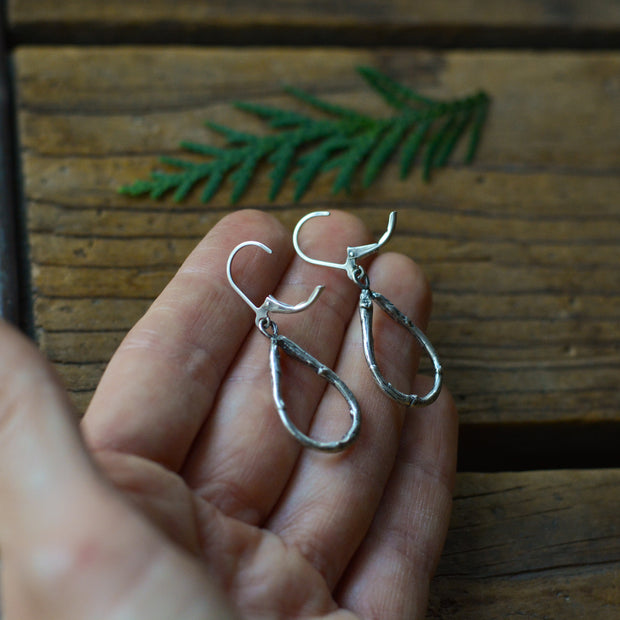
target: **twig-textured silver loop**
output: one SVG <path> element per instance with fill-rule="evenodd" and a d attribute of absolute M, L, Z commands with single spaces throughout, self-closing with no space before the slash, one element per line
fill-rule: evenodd
<path fill-rule="evenodd" d="M 270 352 L 270 363 L 273 397 L 281 420 L 286 429 L 305 447 L 326 452 L 337 452 L 345 450 L 354 442 L 359 433 L 361 420 L 360 409 L 356 398 L 348 387 L 335 372 L 325 365 L 317 360 L 297 344 L 284 336 L 276 335 L 270 338 L 271 343 Z M 349 414 L 351 418 L 351 426 L 345 435 L 339 440 L 322 442 L 314 439 L 299 430 L 291 420 L 287 412 L 285 404 L 281 394 L 281 373 L 279 349 L 283 350 L 288 356 L 299 361 L 313 369 L 320 376 L 337 389 L 349 406 Z"/>
<path fill-rule="evenodd" d="M 362 327 L 364 353 L 370 370 L 376 382 L 387 395 L 396 401 L 407 406 L 423 406 L 432 403 L 439 395 L 442 383 L 442 368 L 437 355 L 429 340 L 420 329 L 389 300 L 382 295 L 369 289 L 363 289 L 360 295 L 359 304 L 359 310 Z M 375 357 L 374 344 L 374 339 L 372 330 L 373 302 L 377 304 L 388 316 L 408 330 L 417 340 L 425 350 L 434 367 L 435 379 L 433 387 L 426 395 L 422 396 L 401 392 L 385 379 L 379 370 Z"/>

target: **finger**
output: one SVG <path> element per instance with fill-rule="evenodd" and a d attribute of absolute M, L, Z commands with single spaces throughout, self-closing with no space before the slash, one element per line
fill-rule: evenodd
<path fill-rule="evenodd" d="M 364 617 L 416 619 L 425 617 L 430 581 L 438 563 L 448 527 L 456 467 L 457 441 L 457 414 L 452 400 L 445 387 L 436 402 L 424 409 L 417 409 L 406 418 L 401 446 L 392 475 L 371 528 L 338 587 L 335 599 L 345 607 Z M 428 381 L 419 381 L 418 390 L 430 386 Z"/>
<path fill-rule="evenodd" d="M 297 548 L 324 576 L 329 586 L 334 586 L 363 538 L 371 522 L 392 468 L 398 447 L 403 416 L 412 414 L 384 395 L 376 385 L 366 364 L 361 345 L 361 331 L 358 317 L 354 317 L 344 345 L 337 369 L 357 396 L 362 409 L 362 427 L 359 439 L 350 451 L 337 460 L 325 461 L 310 453 L 304 453 L 284 496 L 266 526 L 281 536 L 287 544 Z M 417 324 L 425 324 L 430 308 L 429 288 L 422 272 L 411 260 L 401 255 L 387 254 L 376 259 L 369 271 L 371 287 L 381 291 Z M 404 340 L 405 330 L 382 312 L 376 312 L 373 323 L 378 358 L 386 375 L 395 383 L 408 390 L 411 386 L 419 358 L 419 350 L 411 336 Z M 331 412 L 338 407 L 336 394 L 329 394 L 321 405 L 312 431 L 327 433 L 334 423 Z"/>
<path fill-rule="evenodd" d="M 110 362 L 84 419 L 83 429 L 88 442 L 95 450 L 109 450 L 131 453 L 156 461 L 175 471 L 181 466 L 196 435 L 210 411 L 222 379 L 253 323 L 254 316 L 226 279 L 226 263 L 229 254 L 238 243 L 248 240 L 258 240 L 269 246 L 280 259 L 263 269 L 263 251 L 250 249 L 235 257 L 235 270 L 249 297 L 260 303 L 275 287 L 288 263 L 291 253 L 289 233 L 272 217 L 258 211 L 243 211 L 229 215 L 218 223 L 192 253 L 146 314 L 129 333 Z"/>
<path fill-rule="evenodd" d="M 44 618 L 70 620 L 79 618 L 140 617 L 158 618 L 233 617 L 197 562 L 163 541 L 138 515 L 133 513 L 101 478 L 83 446 L 68 399 L 53 370 L 32 344 L 5 323 L 0 321 L 0 506 L 0 546 L 2 550 L 3 612 L 7 618 Z M 220 615 L 212 614 L 215 605 L 226 611 Z"/>
<path fill-rule="evenodd" d="M 204 426 L 183 469 L 183 476 L 202 497 L 215 504 L 226 514 L 256 525 L 261 524 L 272 510 L 288 480 L 301 448 L 282 425 L 273 400 L 269 364 L 269 341 L 256 329 L 240 353 L 225 379 L 212 415 Z M 320 269 L 295 257 L 274 294 L 277 299 L 294 303 L 306 298 L 318 283 L 326 287 L 315 304 L 303 312 L 289 316 L 273 314 L 272 319 L 278 323 L 279 333 L 290 338 L 326 365 L 332 366 L 337 359 L 343 338 L 356 304 L 358 293 L 343 271 L 334 269 Z M 289 414 L 299 429 L 306 433 L 325 388 L 325 382 L 305 366 L 291 361 L 281 352 L 283 397 Z M 348 214 L 333 212 L 329 219 L 329 226 L 309 228 L 303 239 L 304 248 L 312 255 L 343 262 L 347 246 L 368 241 L 368 234 L 360 220 Z M 342 428 L 321 440 L 338 439 L 345 433 Z M 321 453 L 318 459 L 329 461 L 335 456 Z M 349 417 L 344 407 L 341 418 L 348 424 Z M 270 268 L 267 259 L 264 268 Z"/>

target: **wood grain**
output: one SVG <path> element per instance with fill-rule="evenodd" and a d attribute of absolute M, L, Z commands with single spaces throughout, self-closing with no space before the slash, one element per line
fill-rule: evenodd
<path fill-rule="evenodd" d="M 428 618 L 474 619 L 481 620 L 512 617 L 613 620 L 620 615 L 620 539 L 617 516 L 620 509 L 620 470 L 544 471 L 490 474 L 463 474 L 458 477 L 452 521 L 442 559 L 431 589 L 431 599 Z"/>
<path fill-rule="evenodd" d="M 545 0 L 514 0 L 508 3 L 499 3 L 492 0 L 439 0 L 420 2 L 389 0 L 340 1 L 272 0 L 257 5 L 249 0 L 198 2 L 194 0 L 156 0 L 146 3 L 139 0 L 109 0 L 103 5 L 95 0 L 70 0 L 60 3 L 49 0 L 8 0 L 8 13 L 13 37 L 19 42 L 152 42 L 238 44 L 353 44 L 458 45 L 545 46 L 569 43 L 573 46 L 608 46 L 618 41 L 620 29 L 620 8 L 615 0 L 592 0 L 586 3 L 575 0 L 552 2 Z"/>
<path fill-rule="evenodd" d="M 206 119 L 260 132 L 262 125 L 229 105 L 236 99 L 295 106 L 281 91 L 282 83 L 292 83 L 331 100 L 376 114 L 390 114 L 382 102 L 365 87 L 354 67 L 372 64 L 430 96 L 451 98 L 484 87 L 493 97 L 492 110 L 475 166 L 463 167 L 457 159 L 425 185 L 418 172 L 401 182 L 395 161 L 368 191 L 355 187 L 351 196 L 330 194 L 331 178 L 326 174 L 299 205 L 293 204 L 290 188 L 273 204 L 267 203 L 267 176 L 262 173 L 240 205 L 271 210 L 290 228 L 309 210 L 326 206 L 354 210 L 377 234 L 385 228 L 389 209 L 399 210 L 398 230 L 388 249 L 409 253 L 425 268 L 434 290 L 435 314 L 429 333 L 446 367 L 446 381 L 456 398 L 464 426 L 617 423 L 619 418 L 620 394 L 618 390 L 620 291 L 620 215 L 617 198 L 620 193 L 620 55 L 613 53 L 466 52 L 291 50 L 203 50 L 184 48 L 67 48 L 21 48 L 16 54 L 19 122 L 32 270 L 35 323 L 40 344 L 58 364 L 80 409 L 84 409 L 115 344 L 155 297 L 193 246 L 230 209 L 228 185 L 208 206 L 199 203 L 195 194 L 184 204 L 120 196 L 115 189 L 157 167 L 157 153 L 177 154 L 180 139 L 216 140 L 201 124 Z"/>

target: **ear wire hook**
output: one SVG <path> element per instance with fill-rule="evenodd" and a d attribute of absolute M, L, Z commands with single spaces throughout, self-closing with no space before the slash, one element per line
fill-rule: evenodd
<path fill-rule="evenodd" d="M 227 263 L 227 276 L 231 286 L 256 314 L 256 325 L 262 330 L 268 326 L 270 320 L 268 314 L 270 312 L 283 313 L 287 314 L 301 312 L 313 304 L 324 289 L 322 285 L 316 286 L 309 298 L 307 300 L 294 305 L 287 304 L 276 299 L 270 295 L 266 297 L 260 307 L 253 303 L 237 284 L 232 276 L 232 263 L 235 256 L 243 247 L 254 246 L 258 247 L 267 253 L 272 255 L 272 250 L 263 243 L 256 241 L 246 241 L 236 246 L 230 254 Z"/>
<path fill-rule="evenodd" d="M 329 216 L 330 211 L 318 211 L 308 214 L 300 219 L 295 228 L 293 234 L 293 244 L 296 251 L 301 257 L 308 262 L 316 265 L 341 269 L 346 271 L 350 279 L 359 284 L 359 280 L 365 275 L 361 267 L 357 265 L 356 260 L 373 253 L 377 252 L 391 237 L 395 228 L 397 219 L 397 211 L 392 211 L 389 215 L 387 229 L 378 241 L 373 243 L 359 246 L 351 246 L 347 247 L 347 257 L 345 262 L 341 264 L 312 258 L 303 252 L 299 244 L 299 235 L 302 227 L 309 220 L 316 217 Z"/>

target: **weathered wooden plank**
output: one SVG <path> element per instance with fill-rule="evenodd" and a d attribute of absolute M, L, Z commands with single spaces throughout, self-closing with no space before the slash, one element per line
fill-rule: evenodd
<path fill-rule="evenodd" d="M 353 68 L 360 65 L 374 65 L 431 97 L 463 96 L 484 87 L 495 99 L 487 133 L 496 139 L 483 141 L 479 161 L 495 168 L 512 164 L 527 172 L 529 166 L 552 165 L 569 174 L 575 170 L 613 176 L 620 160 L 620 148 L 615 133 L 620 124 L 616 110 L 620 81 L 618 74 L 618 56 L 614 53 L 560 53 L 466 52 L 438 53 L 397 51 L 353 52 L 315 49 L 242 51 L 165 48 L 59 48 L 28 48 L 20 51 L 20 111 L 36 114 L 41 125 L 26 115 L 21 126 L 26 150 L 34 141 L 37 152 L 76 155 L 176 153 L 180 139 L 196 140 L 203 119 L 260 128 L 247 114 L 230 110 L 230 103 L 237 99 L 294 105 L 290 98 L 281 96 L 285 82 L 369 113 L 390 113 L 380 98 L 371 93 Z"/>
<path fill-rule="evenodd" d="M 214 21 L 222 18 L 234 21 L 272 22 L 281 19 L 293 21 L 312 20 L 319 22 L 342 19 L 376 22 L 380 15 L 387 21 L 408 20 L 430 24 L 443 23 L 505 25 L 511 23 L 536 25 L 541 23 L 574 25 L 579 23 L 603 26 L 608 21 L 620 21 L 620 13 L 616 4 L 608 0 L 594 0 L 586 6 L 574 0 L 563 2 L 561 6 L 537 1 L 515 1 L 502 7 L 488 0 L 470 0 L 419 2 L 414 4 L 390 1 L 380 2 L 371 0 L 361 5 L 357 2 L 345 1 L 334 4 L 327 2 L 312 3 L 305 0 L 274 0 L 260 10 L 249 0 L 237 0 L 228 3 L 216 0 L 207 4 L 184 0 L 152 0 L 147 4 L 134 0 L 109 0 L 104 8 L 99 3 L 80 0 L 67 0 L 60 5 L 49 0 L 9 0 L 8 5 L 11 23 L 21 20 L 44 21 L 51 23 L 55 21 L 125 20 L 140 23 L 151 21 L 176 20 L 189 22 Z"/>
<path fill-rule="evenodd" d="M 388 210 L 399 210 L 399 225 L 389 248 L 414 256 L 427 271 L 435 294 L 435 318 L 429 332 L 446 366 L 446 379 L 459 404 L 463 425 L 608 424 L 619 420 L 620 396 L 617 389 L 620 298 L 620 215 L 617 198 L 620 193 L 620 55 L 613 53 L 456 52 L 439 54 L 419 51 L 253 50 L 27 48 L 16 52 L 19 120 L 35 302 L 35 320 L 41 344 L 55 359 L 83 408 L 112 345 L 150 303 L 198 239 L 230 209 L 228 188 L 205 207 L 194 194 L 185 204 L 120 196 L 115 188 L 147 174 L 157 164 L 156 153 L 177 154 L 179 139 L 214 139 L 200 124 L 204 118 L 249 129 L 262 129 L 261 124 L 229 106 L 234 98 L 295 106 L 281 91 L 282 82 L 297 84 L 331 100 L 377 114 L 389 114 L 384 104 L 367 90 L 353 68 L 361 64 L 375 65 L 426 94 L 443 97 L 463 95 L 481 86 L 493 95 L 491 114 L 475 166 L 465 168 L 456 161 L 424 185 L 418 173 L 401 182 L 395 161 L 368 191 L 355 187 L 351 195 L 330 196 L 331 178 L 322 177 L 299 205 L 293 205 L 290 188 L 273 205 L 266 202 L 268 179 L 262 173 L 240 205 L 272 210 L 289 228 L 310 209 L 329 207 L 355 210 L 377 234 L 385 227 Z"/>
<path fill-rule="evenodd" d="M 475 618 L 479 620 L 514 617 L 575 619 L 579 618 L 616 619 L 620 612 L 620 537 L 617 515 L 620 509 L 620 470 L 576 470 L 489 474 L 461 474 L 458 478 L 452 521 L 442 559 L 432 586 L 429 618 Z"/>
<path fill-rule="evenodd" d="M 90 364 L 96 363 L 105 364 L 111 357 L 125 335 L 125 330 L 103 330 L 98 332 L 91 331 L 85 332 L 77 332 L 73 331 L 67 332 L 62 331 L 41 333 L 40 342 L 41 347 L 45 349 L 48 358 L 52 361 L 59 360 L 63 363 Z"/>
<path fill-rule="evenodd" d="M 515 617 L 536 620 L 540 618 L 561 618 L 565 620 L 580 620 L 586 618 L 595 618 L 599 620 L 617 620 L 619 611 L 618 592 L 619 567 L 617 563 L 609 567 L 590 569 L 583 567 L 582 574 L 576 575 L 570 569 L 554 571 L 552 575 L 542 574 L 538 579 L 509 579 L 499 578 L 494 580 L 436 579 L 435 586 L 440 593 L 441 601 L 434 597 L 427 618 L 438 618 L 448 620 L 496 620 Z"/>
<path fill-rule="evenodd" d="M 468 45 L 609 45 L 615 41 L 620 25 L 620 10 L 614 0 L 548 2 L 544 0 L 514 0 L 509 3 L 498 3 L 491 0 L 438 0 L 422 2 L 404 2 L 397 0 L 367 0 L 362 3 L 353 0 L 338 2 L 299 0 L 273 0 L 258 6 L 249 0 L 198 2 L 191 0 L 156 0 L 152 2 L 109 0 L 103 5 L 95 1 L 71 0 L 59 3 L 48 0 L 8 0 L 8 12 L 13 35 L 18 41 L 63 42 L 125 41 L 160 42 L 201 42 L 239 44 L 275 43 L 369 44 Z"/>
<path fill-rule="evenodd" d="M 38 318 L 38 326 L 42 332 L 87 332 L 127 330 L 144 314 L 150 305 L 151 299 L 103 299 L 98 297 L 89 299 L 63 298 L 58 299 L 39 297 L 34 299 L 34 308 L 33 312 Z"/>

